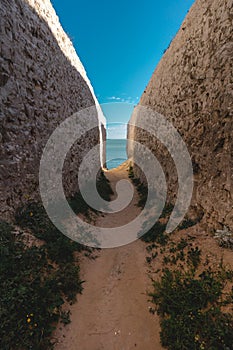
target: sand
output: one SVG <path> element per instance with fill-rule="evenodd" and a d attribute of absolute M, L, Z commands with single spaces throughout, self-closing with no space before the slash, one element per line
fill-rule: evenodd
<path fill-rule="evenodd" d="M 148 277 L 148 267 L 146 263 L 146 255 L 145 243 L 139 240 L 122 247 L 101 250 L 97 253 L 98 257 L 94 260 L 84 257 L 80 260 L 81 276 L 85 280 L 83 294 L 78 297 L 78 301 L 70 307 L 71 313 L 71 323 L 66 326 L 59 325 L 54 335 L 57 342 L 54 350 L 126 350 L 137 349 L 158 350 L 162 349 L 159 336 L 160 329 L 158 316 L 149 312 L 150 305 L 147 292 L 151 287 L 151 282 Z M 130 221 L 133 217 L 137 216 L 140 210 L 136 205 L 138 200 L 136 195 L 124 212 L 101 216 L 97 220 L 96 225 L 105 226 L 116 226 L 119 222 L 123 224 Z M 113 188 L 119 179 L 128 178 L 127 164 L 124 165 L 105 173 Z"/>

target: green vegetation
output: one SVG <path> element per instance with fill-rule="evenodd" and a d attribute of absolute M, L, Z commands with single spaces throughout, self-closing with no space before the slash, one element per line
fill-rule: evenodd
<path fill-rule="evenodd" d="M 200 222 L 200 221 L 202 217 L 200 217 L 196 218 L 194 221 L 194 219 L 186 218 L 183 220 L 179 226 L 179 228 L 180 230 L 185 229 L 186 229 L 195 225 L 199 222 Z"/>
<path fill-rule="evenodd" d="M 148 232 L 141 237 L 141 240 L 147 243 L 151 243 L 155 242 L 161 245 L 166 245 L 166 242 L 167 244 L 169 238 L 168 234 L 165 233 L 166 225 L 168 218 L 172 211 L 174 206 L 170 203 L 166 203 L 166 204 L 163 209 L 163 211 L 159 219 L 152 227 Z M 146 184 L 141 183 L 140 179 L 136 178 L 135 177 L 132 165 L 131 164 L 128 171 L 128 175 L 131 180 L 136 187 L 138 192 L 139 196 L 138 206 L 143 208 L 146 202 L 148 194 L 148 188 Z M 160 219 L 165 219 L 162 223 Z M 147 225 L 147 223 L 144 224 Z"/>
<path fill-rule="evenodd" d="M 192 248 L 189 250 L 188 251 L 188 256 L 187 260 L 188 264 L 192 265 L 195 268 L 197 268 L 200 262 L 201 250 L 197 247 L 194 248 L 196 249 Z"/>
<path fill-rule="evenodd" d="M 41 204 L 35 203 L 28 203 L 26 207 L 20 208 L 16 213 L 16 224 L 23 228 L 30 229 L 30 230 L 36 238 L 43 240 L 46 244 L 46 250 L 48 258 L 53 261 L 59 264 L 66 263 L 70 263 L 74 261 L 73 255 L 75 251 L 80 251 L 84 250 L 87 252 L 91 252 L 91 249 L 71 240 L 62 234 L 52 223 L 47 215 L 44 208 Z"/>
<path fill-rule="evenodd" d="M 101 170 L 97 179 L 97 185 L 96 183 L 97 189 L 100 195 L 104 200 L 109 201 L 110 201 L 111 197 L 114 193 L 109 182 L 109 181 L 104 174 L 105 173 Z"/>
<path fill-rule="evenodd" d="M 152 300 L 157 306 L 157 312 L 161 317 L 161 341 L 162 345 L 171 350 L 193 350 L 200 349 L 223 350 L 232 349 L 233 339 L 233 317 L 229 314 L 221 311 L 221 306 L 232 303 L 233 292 L 223 299 L 223 290 L 226 280 L 226 275 L 223 270 L 213 271 L 209 268 L 196 277 L 192 270 L 185 272 L 178 270 L 173 271 L 167 268 L 163 270 L 162 280 L 153 282 L 154 291 L 151 294 Z"/>
<path fill-rule="evenodd" d="M 79 276 L 79 267 L 74 264 L 74 258 L 72 253 L 74 249 L 70 250 L 66 259 L 65 253 L 60 256 L 51 254 L 49 245 L 27 247 L 19 237 L 19 234 L 15 234 L 12 227 L 8 223 L 0 222 L 0 252 L 1 256 L 0 275 L 1 292 L 0 297 L 0 315 L 1 319 L 0 332 L 0 348 L 5 350 L 20 349 L 32 349 L 39 350 L 48 349 L 52 344 L 49 339 L 49 337 L 59 319 L 62 314 L 62 305 L 65 300 L 74 301 L 77 293 L 81 293 L 82 289 L 82 282 Z M 34 217 L 29 214 L 28 222 Z M 40 234 L 42 234 L 42 221 L 40 227 Z"/>
<path fill-rule="evenodd" d="M 93 249 L 86 247 L 71 240 L 62 234 L 50 221 L 43 206 L 38 203 L 28 203 L 23 207 L 17 210 L 15 217 L 15 222 L 20 229 L 16 230 L 6 222 L 0 222 L 0 253 L 1 257 L 0 274 L 1 293 L 0 298 L 0 316 L 1 320 L 0 331 L 0 348 L 5 350 L 26 349 L 41 350 L 48 349 L 53 347 L 50 336 L 59 320 L 64 324 L 68 324 L 70 320 L 70 312 L 61 309 L 65 301 L 70 303 L 75 302 L 77 294 L 82 292 L 82 281 L 80 280 L 77 253 L 84 251 L 85 255 L 92 257 Z M 87 206 L 81 195 L 77 194 L 70 200 L 70 204 L 76 213 L 81 213 L 87 216 L 94 211 Z M 109 200 L 112 193 L 109 183 L 101 170 L 97 182 L 97 188 L 100 194 L 105 200 Z M 26 245 L 25 232 L 28 232 L 31 242 L 30 246 Z"/>
<path fill-rule="evenodd" d="M 233 339 L 233 315 L 223 311 L 222 308 L 233 304 L 233 288 L 230 293 L 226 293 L 224 289 L 228 283 L 232 284 L 233 280 L 233 271 L 225 269 L 221 262 L 216 270 L 209 266 L 200 268 L 201 258 L 201 251 L 197 246 L 193 248 L 193 243 L 182 237 L 177 243 L 170 240 L 159 252 L 163 255 L 163 262 L 164 268 L 155 272 L 160 274 L 160 278 L 153 280 L 153 290 L 150 294 L 151 300 L 156 306 L 149 311 L 153 313 L 157 312 L 161 319 L 161 342 L 164 347 L 170 350 L 195 350 L 199 349 L 214 350 L 227 350 L 232 349 Z M 153 256 L 157 257 L 159 246 L 153 243 L 147 250 L 151 255 L 146 258 L 148 264 L 152 262 Z"/>
<path fill-rule="evenodd" d="M 132 165 L 131 163 L 129 167 L 128 174 L 129 178 L 133 179 L 134 178 L 134 174 Z"/>
<path fill-rule="evenodd" d="M 78 192 L 68 200 L 71 207 L 76 214 L 80 213 L 85 215 L 86 217 L 90 219 L 91 214 L 96 214 L 97 216 L 98 212 L 92 208 L 90 208 L 83 198 L 80 192 Z M 106 201 L 110 201 L 112 195 L 114 194 L 112 189 L 109 183 L 109 181 L 105 176 L 103 171 L 101 170 L 98 175 L 97 177 L 96 186 L 98 192 L 102 198 Z"/>
<path fill-rule="evenodd" d="M 216 269 L 210 267 L 210 263 L 207 258 L 201 268 L 202 254 L 200 249 L 192 243 L 193 237 L 188 236 L 187 239 L 182 238 L 177 242 L 173 241 L 173 236 L 169 235 L 165 232 L 168 219 L 173 209 L 171 204 L 167 203 L 159 220 L 141 239 L 145 242 L 150 244 L 146 247 L 148 254 L 146 260 L 152 269 L 154 259 L 162 255 L 162 269 L 157 269 L 154 274 L 159 274 L 156 280 L 152 277 L 153 288 L 150 294 L 151 300 L 155 307 L 149 309 L 153 315 L 156 311 L 160 318 L 161 331 L 160 336 L 162 346 L 170 350 L 228 350 L 232 349 L 233 339 L 233 315 L 222 308 L 226 307 L 229 308 L 233 306 L 233 291 L 226 293 L 225 286 L 232 286 L 233 280 L 233 271 L 227 269 L 221 264 Z M 200 221 L 201 217 L 197 219 L 193 220 L 187 218 L 180 224 L 178 229 L 186 229 L 196 224 Z"/>
<path fill-rule="evenodd" d="M 163 246 L 165 246 L 167 243 L 169 239 L 169 235 L 165 232 L 168 218 L 173 209 L 173 205 L 169 204 L 171 203 L 167 203 L 164 207 L 163 211 L 159 219 L 146 234 L 141 237 L 141 240 L 147 243 L 157 243 Z"/>
<path fill-rule="evenodd" d="M 144 207 L 147 199 L 148 194 L 148 190 L 147 186 L 142 183 L 141 183 L 137 186 L 137 190 L 140 198 L 138 202 L 138 206 L 142 208 Z"/>
<path fill-rule="evenodd" d="M 147 199 L 148 194 L 148 190 L 147 185 L 143 184 L 140 180 L 134 176 L 133 168 L 131 164 L 128 171 L 128 175 L 132 182 L 135 186 L 137 190 L 139 196 L 139 200 L 137 205 L 142 208 L 144 207 Z"/>
<path fill-rule="evenodd" d="M 141 237 L 141 240 L 147 243 L 150 243 L 155 242 L 161 245 L 166 245 L 167 241 L 168 243 L 169 236 L 165 233 L 166 225 L 167 224 L 160 223 L 158 220 L 154 225 L 146 234 Z"/>
<path fill-rule="evenodd" d="M 68 200 L 69 204 L 73 211 L 77 214 L 82 214 L 86 216 L 86 218 L 90 219 L 90 209 L 88 205 L 83 198 L 80 192 L 77 192 Z"/>
<path fill-rule="evenodd" d="M 170 215 L 173 209 L 173 204 L 167 203 L 159 219 L 147 233 L 140 238 L 145 242 L 149 243 L 146 248 L 148 253 L 146 260 L 152 269 L 154 259 L 162 255 L 162 260 L 163 268 L 155 270 L 154 274 L 159 274 L 157 279 L 152 278 L 153 285 L 153 289 L 150 294 L 151 300 L 156 306 L 150 309 L 151 314 L 156 312 L 160 316 L 161 332 L 161 342 L 164 347 L 170 350 L 231 350 L 233 342 L 233 316 L 222 309 L 224 307 L 232 307 L 233 303 L 233 290 L 227 294 L 225 290 L 226 285 L 232 285 L 233 279 L 233 271 L 225 269 L 221 263 L 217 269 L 211 268 L 207 257 L 204 264 L 201 268 L 202 254 L 200 249 L 192 243 L 193 237 L 188 236 L 188 239 L 181 238 L 178 242 L 172 241 L 172 235 L 168 235 L 165 230 Z M 132 166 L 129 169 L 129 176 L 137 188 L 140 197 L 139 206 L 144 206 L 147 196 L 147 187 L 141 184 L 139 179 L 135 179 Z M 196 219 L 185 218 L 178 228 L 179 230 L 186 229 L 197 224 L 202 219 L 201 213 Z"/>
<path fill-rule="evenodd" d="M 164 207 L 159 219 L 147 233 L 140 238 L 145 242 L 148 243 L 156 242 L 162 245 L 166 245 L 168 241 L 169 236 L 165 232 L 168 219 L 173 210 L 174 206 L 172 203 L 167 202 Z M 148 195 L 148 189 L 147 185 L 143 184 L 139 179 L 135 177 L 132 165 L 130 165 L 128 172 L 129 177 L 137 189 L 139 196 L 138 206 L 144 208 Z M 202 218 L 203 214 L 201 214 L 195 219 L 185 218 L 178 227 L 180 229 L 186 229 L 197 224 Z"/>

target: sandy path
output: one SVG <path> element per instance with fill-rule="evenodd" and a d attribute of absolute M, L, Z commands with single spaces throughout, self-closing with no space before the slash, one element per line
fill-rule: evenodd
<path fill-rule="evenodd" d="M 112 249 L 104 249 L 100 251 L 97 259 L 94 261 L 84 257 L 80 264 L 81 268 L 82 276 L 85 281 L 83 294 L 78 297 L 78 302 L 71 306 L 71 323 L 65 327 L 59 327 L 55 333 L 55 337 L 59 340 L 54 350 L 129 350 L 134 349 L 145 350 L 158 350 L 162 349 L 159 340 L 159 322 L 158 317 L 149 313 L 149 308 L 148 297 L 146 292 L 150 287 L 151 283 L 147 276 L 147 268 L 145 260 L 146 254 L 144 242 L 138 240 L 133 243 L 125 246 Z M 108 217 L 99 217 L 97 224 L 102 226 L 113 224 L 128 222 L 131 217 L 137 215 L 139 209 L 135 205 L 137 199 L 135 197 L 123 214 L 112 214 Z M 115 182 L 121 178 L 127 178 L 126 165 L 115 170 L 106 172 L 106 174 L 114 188 Z"/>

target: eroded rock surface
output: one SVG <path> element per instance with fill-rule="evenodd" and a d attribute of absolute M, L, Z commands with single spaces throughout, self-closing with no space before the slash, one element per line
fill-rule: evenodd
<path fill-rule="evenodd" d="M 0 81 L 1 98 L 0 131 L 0 178 L 1 182 L 0 195 L 0 213 L 3 218 L 9 217 L 15 209 L 29 199 L 38 199 L 38 181 L 39 163 L 43 148 L 54 129 L 65 119 L 81 109 L 98 104 L 91 85 L 87 77 L 83 66 L 78 57 L 70 40 L 61 27 L 59 20 L 49 0 L 6 0 L 1 2 L 0 11 L 1 20 L 0 25 L 1 34 L 0 49 L 1 56 Z M 67 195 L 73 194 L 77 189 L 77 171 L 84 154 L 102 139 L 101 129 L 104 132 L 104 118 L 96 115 L 100 127 L 89 133 L 73 147 L 67 158 L 63 174 L 64 187 Z"/>
<path fill-rule="evenodd" d="M 186 143 L 192 160 L 195 184 L 191 210 L 203 211 L 205 215 L 204 221 L 210 226 L 217 227 L 225 225 L 233 229 L 232 192 L 233 163 L 232 156 L 233 145 L 232 141 L 233 127 L 232 117 L 233 109 L 233 25 L 233 0 L 197 0 L 190 10 L 179 31 L 167 50 L 154 72 L 149 83 L 140 100 L 140 105 L 146 106 L 163 115 L 175 126 Z M 142 130 L 130 127 L 129 136 L 136 141 L 142 142 L 153 151 L 163 166 L 169 185 L 169 200 L 174 202 L 177 189 L 177 176 L 174 164 L 164 148 L 156 139 Z M 139 170 L 135 168 L 136 174 L 140 176 Z M 137 118 L 133 113 L 132 120 Z M 129 155 L 133 157 L 133 149 Z"/>

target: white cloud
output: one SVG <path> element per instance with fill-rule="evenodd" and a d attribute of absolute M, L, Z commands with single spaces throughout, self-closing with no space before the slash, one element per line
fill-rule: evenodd
<path fill-rule="evenodd" d="M 120 98 L 115 96 L 110 96 L 112 97 L 107 97 L 108 100 L 120 100 Z"/>
<path fill-rule="evenodd" d="M 107 97 L 107 100 L 118 101 L 125 102 L 125 99 L 120 97 L 114 96 L 110 96 L 112 97 Z"/>
<path fill-rule="evenodd" d="M 120 94 L 125 97 L 111 96 L 106 98 L 107 100 L 116 102 L 127 103 L 136 105 L 138 102 L 139 97 L 135 97 L 135 98 L 130 96 L 126 96 L 128 95 L 124 93 Z"/>

